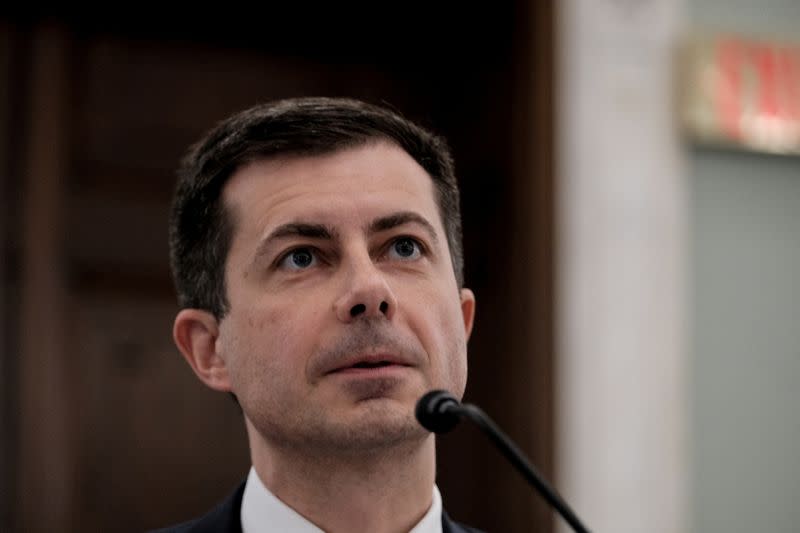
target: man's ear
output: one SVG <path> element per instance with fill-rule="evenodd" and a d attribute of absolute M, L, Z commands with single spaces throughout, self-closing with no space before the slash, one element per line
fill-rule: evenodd
<path fill-rule="evenodd" d="M 473 327 L 475 314 L 476 300 L 473 292 L 467 288 L 462 288 L 460 292 L 462 313 L 467 340 L 469 339 Z"/>
<path fill-rule="evenodd" d="M 209 312 L 198 309 L 183 309 L 176 316 L 173 328 L 173 338 L 178 348 L 199 379 L 210 388 L 220 391 L 231 391 L 231 386 L 228 371 L 225 360 L 217 353 L 216 349 L 219 332 L 219 325 L 217 319 Z"/>

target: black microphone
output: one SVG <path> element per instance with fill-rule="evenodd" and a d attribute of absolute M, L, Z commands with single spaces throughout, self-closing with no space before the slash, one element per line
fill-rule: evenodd
<path fill-rule="evenodd" d="M 577 533 L 589 533 L 588 529 L 584 526 L 566 503 L 535 469 L 518 448 L 493 422 L 480 408 L 471 404 L 462 404 L 447 391 L 434 390 L 427 393 L 417 402 L 415 413 L 418 421 L 427 430 L 439 434 L 451 431 L 462 418 L 467 418 L 477 425 L 501 452 L 523 476 L 565 520 Z"/>

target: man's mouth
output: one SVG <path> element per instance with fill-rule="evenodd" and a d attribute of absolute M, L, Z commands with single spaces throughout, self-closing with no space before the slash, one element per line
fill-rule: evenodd
<path fill-rule="evenodd" d="M 388 371 L 410 367 L 411 365 L 399 358 L 392 356 L 377 356 L 366 356 L 357 358 L 351 362 L 349 361 L 330 371 L 329 374 L 337 374 L 348 373 L 369 375 L 373 374 L 377 374 L 384 370 Z"/>
<path fill-rule="evenodd" d="M 377 362 L 360 362 L 348 368 L 375 368 L 387 366 L 396 364 L 388 361 L 379 361 Z"/>

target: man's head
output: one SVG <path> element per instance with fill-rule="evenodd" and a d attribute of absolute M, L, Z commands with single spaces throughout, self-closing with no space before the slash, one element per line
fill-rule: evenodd
<path fill-rule="evenodd" d="M 175 200 L 171 230 L 173 268 L 182 308 L 175 320 L 174 339 L 186 359 L 206 386 L 236 394 L 247 420 L 252 449 L 314 450 L 359 453 L 425 437 L 412 416 L 415 400 L 432 388 L 446 389 L 460 396 L 466 384 L 466 343 L 474 318 L 474 295 L 463 287 L 458 194 L 450 158 L 443 141 L 391 112 L 351 100 L 302 99 L 253 108 L 222 123 L 194 148 L 184 164 Z"/>
<path fill-rule="evenodd" d="M 224 272 L 230 241 L 234 230 L 229 212 L 222 203 L 222 191 L 229 178 L 241 167 L 257 160 L 287 157 L 318 156 L 380 140 L 396 144 L 412 157 L 429 175 L 436 188 L 436 199 L 445 229 L 454 271 L 459 287 L 463 286 L 463 258 L 461 220 L 458 191 L 451 155 L 444 140 L 389 110 L 352 99 L 332 98 L 300 98 L 284 100 L 253 107 L 222 121 L 189 151 L 181 166 L 171 214 L 169 236 L 171 265 L 180 307 L 206 309 L 221 320 L 228 308 Z"/>

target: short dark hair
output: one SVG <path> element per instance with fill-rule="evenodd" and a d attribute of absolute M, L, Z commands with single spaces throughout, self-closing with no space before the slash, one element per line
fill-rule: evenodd
<path fill-rule="evenodd" d="M 275 101 L 254 106 L 223 120 L 190 149 L 181 163 L 170 216 L 169 236 L 171 268 L 181 308 L 198 308 L 208 310 L 221 320 L 229 309 L 225 286 L 225 264 L 233 233 L 233 221 L 221 198 L 223 188 L 228 179 L 238 168 L 255 161 L 269 158 L 314 156 L 323 155 L 381 140 L 391 142 L 406 151 L 430 176 L 435 186 L 439 211 L 445 230 L 458 287 L 463 287 L 463 259 L 459 195 L 451 153 L 444 139 L 386 108 L 351 99 L 337 98 L 296 98 Z"/>

